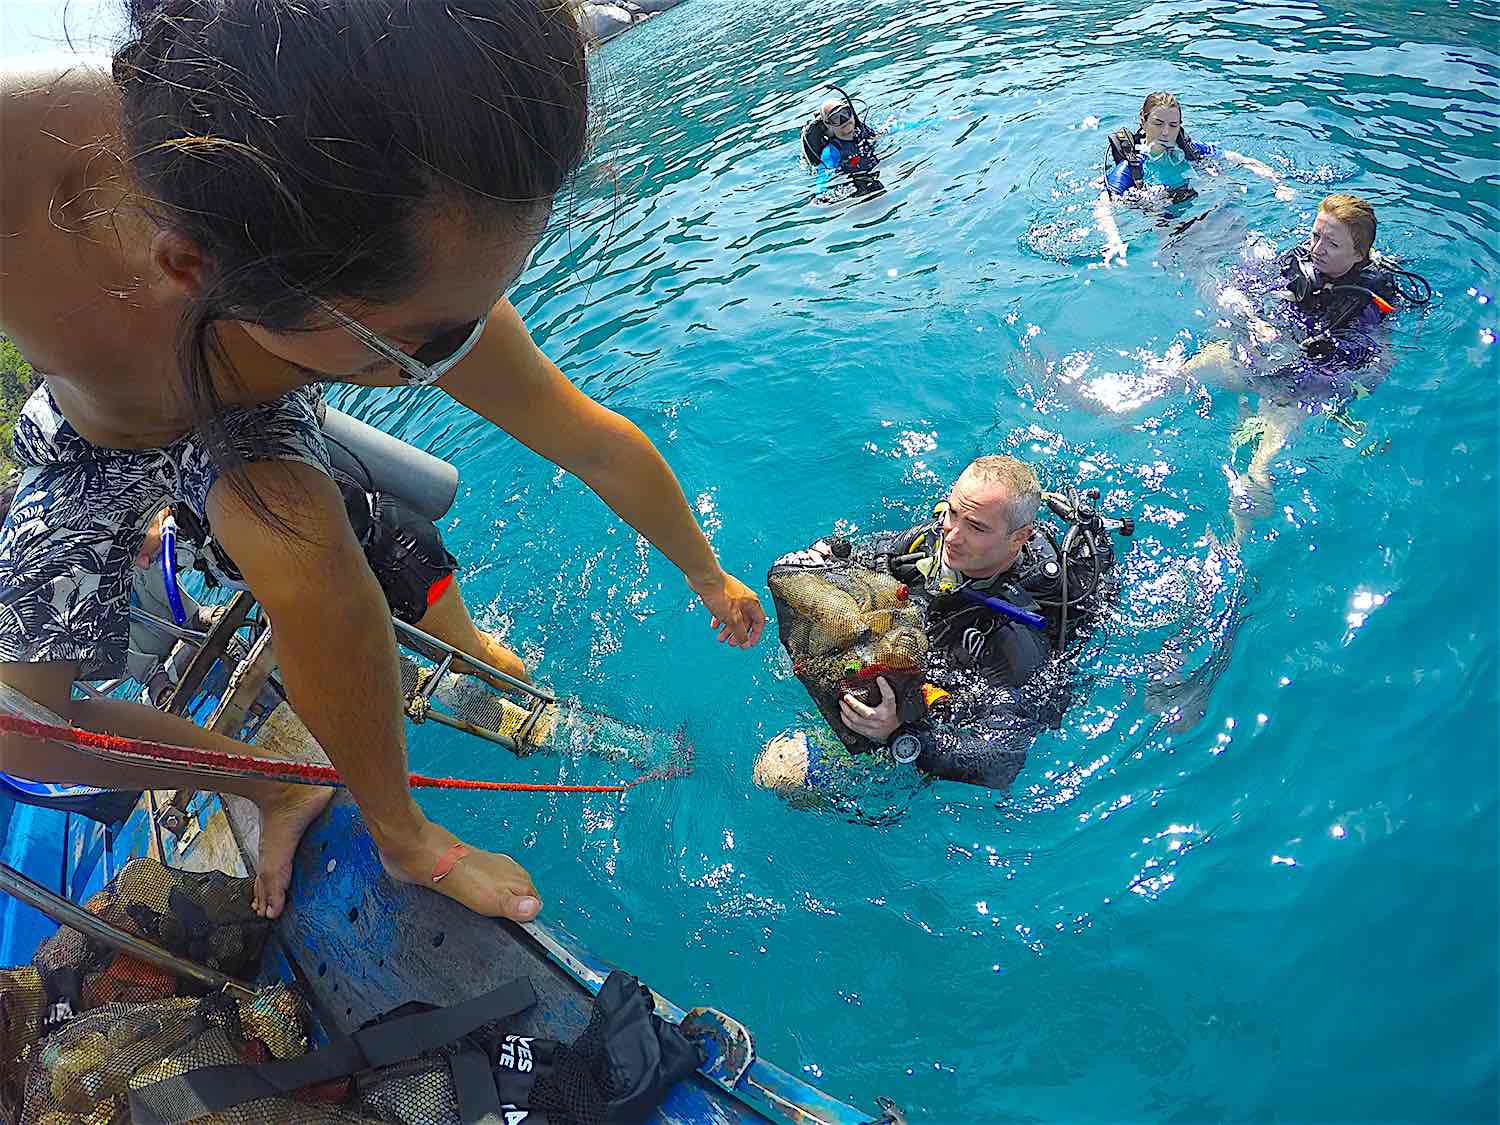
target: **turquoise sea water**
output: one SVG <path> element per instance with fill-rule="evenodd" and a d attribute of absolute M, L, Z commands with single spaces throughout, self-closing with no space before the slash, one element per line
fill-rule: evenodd
<path fill-rule="evenodd" d="M 514 296 L 539 343 L 583 389 L 638 422 L 674 465 L 727 567 L 760 588 L 769 561 L 835 526 L 866 530 L 913 522 L 975 454 L 1009 450 L 1036 461 L 1048 483 L 1087 482 L 1137 517 L 1117 614 L 1083 658 L 1088 690 L 1060 731 L 1043 735 L 1010 795 L 942 784 L 892 794 L 878 827 L 836 812 L 798 811 L 749 783 L 757 749 L 808 709 L 772 633 L 750 654 L 719 647 L 678 576 L 583 488 L 436 392 L 358 392 L 341 405 L 458 463 L 465 480 L 446 532 L 474 613 L 537 662 L 543 679 L 656 729 L 684 727 L 697 751 L 692 778 L 612 797 L 427 798 L 429 807 L 476 842 L 513 851 L 537 876 L 549 916 L 683 1004 L 717 1004 L 755 1028 L 763 1054 L 864 1106 L 887 1094 L 919 1121 L 1450 1121 L 1495 1119 L 1497 1092 L 1497 345 L 1500 81 L 1496 3 L 1238 5 L 1210 0 L 1098 5 L 693 0 L 597 55 L 603 114 L 596 156 Z M 1257 236 L 1285 245 L 1307 227 L 1322 193 L 1343 188 L 1377 203 L 1381 246 L 1429 276 L 1440 294 L 1426 315 L 1398 318 L 1393 375 L 1355 411 L 1370 429 L 1359 443 L 1318 420 L 1278 463 L 1276 503 L 1230 566 L 1206 535 L 1228 532 L 1224 473 L 1238 396 L 1186 385 L 1180 352 L 1213 333 L 1212 279 Z M 1091 269 L 1090 203 L 1104 139 L 1157 87 L 1180 91 L 1190 131 L 1286 169 L 1299 197 L 1288 205 L 1242 170 L 1204 185 L 1205 222 L 1173 247 L 1147 215 L 1122 211 L 1128 268 Z M 916 121 L 883 171 L 890 194 L 858 205 L 814 206 L 796 132 L 833 80 L 856 92 L 874 120 Z M 1200 641 L 1188 669 L 1235 643 L 1199 723 L 1171 730 L 1144 696 L 1148 658 L 1184 626 Z M 616 767 L 544 756 L 516 762 L 429 724 L 412 739 L 415 768 L 527 780 L 604 780 Z"/>
<path fill-rule="evenodd" d="M 430 805 L 477 841 L 514 850 L 542 886 L 549 915 L 683 1003 L 715 1002 L 757 1030 L 762 1052 L 864 1106 L 888 1094 L 917 1120 L 1440 1121 L 1494 1119 L 1497 1089 L 1496 390 L 1497 188 L 1496 4 L 1245 5 L 1199 0 L 1076 11 L 1065 6 L 696 0 L 610 45 L 598 56 L 604 115 L 594 163 L 514 298 L 543 348 L 582 388 L 639 423 L 672 462 L 728 568 L 760 586 L 770 560 L 845 521 L 863 530 L 913 521 L 974 454 L 1009 449 L 1035 459 L 1051 480 L 1095 483 L 1138 518 L 1117 619 L 1084 659 L 1093 686 L 1060 731 L 1042 736 L 1011 795 L 942 784 L 900 793 L 883 827 L 789 806 L 749 783 L 756 750 L 808 708 L 772 634 L 751 654 L 718 647 L 675 572 L 580 486 L 437 394 L 359 394 L 353 410 L 458 462 L 465 480 L 448 532 L 475 613 L 529 653 L 549 681 L 662 730 L 685 722 L 698 762 L 692 779 L 615 798 L 437 799 Z M 1440 293 L 1429 312 L 1397 321 L 1393 375 L 1357 412 L 1370 431 L 1353 449 L 1318 421 L 1278 464 L 1276 502 L 1216 591 L 1207 531 L 1227 532 L 1225 465 L 1238 396 L 1186 388 L 1171 352 L 1183 329 L 1212 336 L 1211 277 L 1255 234 L 1285 244 L 1309 225 L 1317 198 L 1339 188 L 1368 195 L 1380 209 L 1380 245 L 1428 275 Z M 1204 234 L 1167 249 L 1149 217 L 1122 212 L 1129 267 L 1089 269 L 1089 203 L 1104 138 L 1156 87 L 1180 91 L 1189 130 L 1288 169 L 1299 198 L 1287 205 L 1243 171 L 1206 185 Z M 919 120 L 884 169 L 889 195 L 857 206 L 813 206 L 796 132 L 832 80 L 850 87 L 879 119 Z M 1172 732 L 1145 704 L 1142 670 L 1167 635 L 1226 609 L 1233 588 L 1245 595 L 1231 659 L 1195 728 Z M 412 742 L 418 768 L 594 781 L 612 773 L 597 762 L 511 759 L 425 727 Z"/>

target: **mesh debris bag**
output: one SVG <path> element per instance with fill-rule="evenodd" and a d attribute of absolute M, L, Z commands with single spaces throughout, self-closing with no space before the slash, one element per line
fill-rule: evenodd
<path fill-rule="evenodd" d="M 186 960 L 234 977 L 253 977 L 272 923 L 253 912 L 253 878 L 235 878 L 219 872 L 188 872 L 169 867 L 152 858 L 139 858 L 125 865 L 110 883 L 84 904 L 87 910 L 104 921 Z M 82 975 L 81 1011 L 114 1002 L 145 1002 L 181 993 L 201 994 L 202 987 L 109 948 L 65 926 L 38 948 L 32 965 L 45 974 L 71 968 Z"/>
<path fill-rule="evenodd" d="M 842 722 L 838 701 L 843 694 L 855 694 L 870 706 L 881 702 L 877 679 L 883 676 L 896 694 L 898 713 L 904 721 L 920 718 L 925 709 L 920 689 L 929 648 L 921 614 L 908 598 L 905 586 L 888 574 L 832 560 L 824 566 L 777 562 L 768 573 L 768 584 L 775 602 L 779 637 L 792 660 L 793 671 L 829 725 L 848 747 L 868 745 Z"/>
<path fill-rule="evenodd" d="M 32 1052 L 40 1036 L 40 1027 L 48 1001 L 41 975 L 34 967 L 0 970 L 0 1122 L 19 1121 L 24 1083 Z"/>
<path fill-rule="evenodd" d="M 183 1041 L 159 1064 L 134 1070 L 128 1080 L 128 1102 L 137 1125 L 172 1125 L 195 1120 L 243 1123 L 343 1120 L 386 1125 L 460 1125 L 464 1122 L 504 1121 L 509 1125 L 627 1125 L 644 1119 L 661 1102 L 670 1086 L 691 1074 L 702 1060 L 680 1029 L 656 1017 L 650 992 L 628 974 L 615 972 L 606 980 L 596 1000 L 587 1030 L 572 1044 L 504 1033 L 504 1021 L 535 1003 L 535 989 L 522 977 L 487 993 L 445 1008 L 410 1003 L 308 1054 L 279 1057 L 278 1046 L 295 1050 L 297 1043 L 269 1044 L 257 1057 L 245 1058 L 260 1047 L 243 1004 L 238 1029 L 230 1013 L 217 1022 L 218 1007 L 188 1026 L 179 1022 L 131 1060 L 145 1059 L 172 1041 Z M 54 1095 L 59 1106 L 81 1085 L 75 1080 Z M 191 1034 L 202 1026 L 222 1029 L 224 1035 Z"/>
<path fill-rule="evenodd" d="M 22 1121 L 28 1078 L 43 1044 L 75 1017 L 107 1005 L 143 1004 L 180 994 L 202 993 L 199 985 L 119 952 L 64 926 L 38 948 L 31 966 L 0 970 L 0 1122 Z M 135 859 L 85 905 L 88 911 L 119 929 L 149 941 L 174 954 L 232 976 L 253 976 L 270 924 L 251 909 L 253 881 L 216 873 L 192 873 L 169 868 L 154 859 Z M 87 1120 L 68 1113 L 56 1120 Z"/>
<path fill-rule="evenodd" d="M 454 1125 L 473 1120 L 542 1121 L 555 1125 L 622 1125 L 643 1119 L 700 1060 L 679 1029 L 655 1016 L 650 991 L 626 974 L 613 973 L 599 994 L 586 1032 L 571 1045 L 505 1033 L 505 1021 L 536 1003 L 536 991 L 524 977 L 446 1009 L 413 1003 L 310 1052 L 311 1014 L 293 987 L 277 983 L 243 999 L 224 994 L 180 995 L 202 990 L 193 982 L 142 964 L 65 928 L 40 948 L 32 966 L 0 971 L 0 1119 L 8 1125 L 171 1125 L 193 1121 L 241 1125 L 301 1125 L 344 1121 L 362 1125 Z M 229 975 L 252 977 L 268 925 L 249 910 L 250 880 L 173 870 L 150 860 L 131 863 L 87 907 L 126 932 Z"/>
<path fill-rule="evenodd" d="M 134 1120 L 129 1103 L 130 1091 L 196 1070 L 240 1064 L 262 1066 L 274 1058 L 297 1057 L 307 1048 L 307 1015 L 301 1000 L 285 985 L 275 985 L 244 1001 L 214 994 L 200 999 L 173 997 L 143 1004 L 110 1003 L 75 1019 L 47 1038 L 38 1050 L 26 1084 L 24 1106 L 19 1125 L 123 1125 Z M 260 1125 L 360 1121 L 334 1104 L 345 1096 L 347 1083 L 329 1090 L 308 1092 L 300 1097 L 263 1098 L 195 1119 L 234 1125 Z"/>

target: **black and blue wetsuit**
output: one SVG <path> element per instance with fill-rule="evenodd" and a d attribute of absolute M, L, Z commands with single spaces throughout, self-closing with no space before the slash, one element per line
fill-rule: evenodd
<path fill-rule="evenodd" d="M 1339 404 L 1374 389 L 1385 378 L 1386 370 L 1375 361 L 1381 350 L 1380 326 L 1402 298 L 1391 270 L 1368 263 L 1339 278 L 1319 278 L 1319 288 L 1299 300 L 1281 300 L 1271 312 L 1272 323 L 1303 353 L 1297 359 L 1251 376 L 1264 384 L 1264 393 L 1292 398 L 1311 404 Z M 1259 285 L 1263 292 L 1284 292 L 1288 280 L 1309 267 L 1305 247 L 1298 246 L 1277 258 L 1278 274 L 1271 280 L 1263 276 L 1250 279 L 1250 286 Z"/>
<path fill-rule="evenodd" d="M 917 735 L 922 746 L 914 765 L 925 773 L 943 779 L 998 788 L 1008 786 L 1023 767 L 1029 747 L 1040 731 L 1058 726 L 1072 698 L 1067 668 L 1052 660 L 1059 642 L 1061 576 L 1056 549 L 1048 537 L 1034 533 L 1008 571 L 982 583 L 964 581 L 933 562 L 940 558 L 941 520 L 934 520 L 900 532 L 878 535 L 851 545 L 853 564 L 886 572 L 906 584 L 913 602 L 923 611 L 930 646 L 926 675 L 930 700 L 925 717 L 902 725 L 901 731 Z M 1048 621 L 1046 630 L 1034 630 L 975 602 L 952 589 L 955 576 L 966 586 L 1040 615 Z M 1066 627 L 1070 643 L 1091 625 L 1095 615 L 1075 603 Z M 1108 570 L 1114 559 L 1106 538 L 1099 537 L 1101 570 Z"/>
<path fill-rule="evenodd" d="M 1196 193 L 1190 184 L 1192 166 L 1204 159 L 1222 157 L 1223 147 L 1211 142 L 1195 142 L 1183 131 L 1179 131 L 1177 144 L 1158 158 L 1148 157 L 1143 148 L 1144 133 L 1122 129 L 1109 136 L 1104 166 L 1106 187 L 1112 196 L 1121 196 L 1133 188 L 1156 183 L 1165 188 L 1174 203 L 1192 198 Z"/>
<path fill-rule="evenodd" d="M 864 194 L 883 188 L 876 172 L 881 160 L 875 148 L 877 133 L 856 118 L 855 135 L 847 141 L 837 137 L 818 116 L 807 123 L 802 130 L 803 158 L 818 172 L 820 193 L 825 189 L 834 172 L 843 172 L 849 175 L 857 193 Z"/>

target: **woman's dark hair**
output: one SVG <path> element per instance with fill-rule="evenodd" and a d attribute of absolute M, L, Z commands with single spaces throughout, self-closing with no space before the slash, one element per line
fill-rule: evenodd
<path fill-rule="evenodd" d="M 579 166 L 587 149 L 589 92 L 584 39 L 568 0 L 126 0 L 132 37 L 113 57 L 113 75 L 122 95 L 126 155 L 136 195 L 158 224 L 180 231 L 204 251 L 209 265 L 202 292 L 185 313 L 178 337 L 179 366 L 198 430 L 219 467 L 256 511 L 270 513 L 240 472 L 245 460 L 218 419 L 225 405 L 213 371 L 236 378 L 212 325 L 228 318 L 288 332 L 316 321 L 318 301 L 379 305 L 411 291 L 427 262 L 424 218 L 439 210 L 460 216 L 477 234 L 498 230 L 545 209 Z"/>

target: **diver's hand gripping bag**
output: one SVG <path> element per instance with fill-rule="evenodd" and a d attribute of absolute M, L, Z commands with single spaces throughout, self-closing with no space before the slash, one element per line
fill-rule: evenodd
<path fill-rule="evenodd" d="M 842 720 L 839 703 L 843 694 L 853 694 L 872 707 L 882 700 L 877 680 L 884 678 L 896 695 L 898 717 L 904 722 L 922 718 L 926 709 L 922 691 L 928 648 L 922 614 L 910 600 L 906 587 L 891 575 L 835 558 L 822 558 L 806 551 L 780 558 L 771 568 L 767 580 L 775 603 L 779 638 L 792 660 L 793 671 L 835 733 L 849 748 L 868 748 L 868 741 L 848 728 Z"/>

